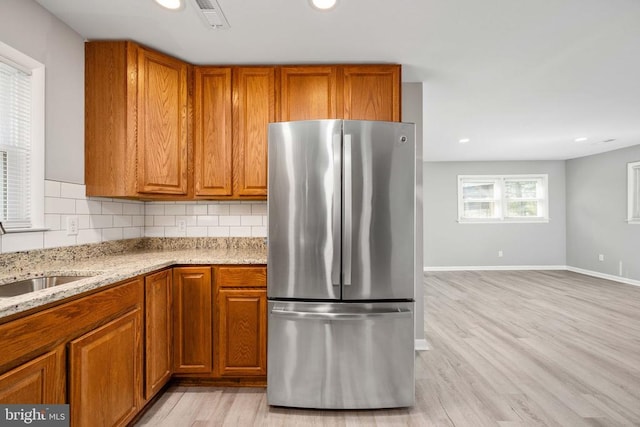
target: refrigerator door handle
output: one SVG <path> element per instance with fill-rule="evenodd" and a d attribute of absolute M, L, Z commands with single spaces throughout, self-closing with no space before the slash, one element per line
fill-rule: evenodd
<path fill-rule="evenodd" d="M 352 147 L 351 134 L 344 134 L 344 152 L 343 156 L 344 174 L 344 215 L 343 252 L 343 284 L 347 286 L 351 285 L 352 274 L 352 184 L 352 154 L 351 149 Z"/>
<path fill-rule="evenodd" d="M 271 310 L 271 315 L 278 317 L 302 319 L 315 320 L 358 320 L 383 317 L 390 318 L 403 318 L 412 316 L 411 310 L 398 308 L 393 310 L 383 310 L 367 312 L 319 312 L 295 311 L 276 309 Z"/>
<path fill-rule="evenodd" d="M 333 251 L 333 255 L 331 271 L 331 278 L 333 286 L 340 286 L 340 255 L 341 233 L 340 234 L 341 217 L 341 134 L 337 133 L 333 135 L 333 169 L 334 173 L 333 180 L 333 190 L 334 194 L 332 212 L 332 229 Z"/>

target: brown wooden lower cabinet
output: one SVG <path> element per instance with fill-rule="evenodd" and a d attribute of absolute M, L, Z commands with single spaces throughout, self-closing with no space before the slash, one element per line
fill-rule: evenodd
<path fill-rule="evenodd" d="M 61 346 L 13 369 L 0 376 L 0 404 L 52 404 L 65 402 L 65 379 L 64 346 Z"/>
<path fill-rule="evenodd" d="M 136 309 L 72 341 L 69 345 L 69 400 L 72 426 L 117 426 L 126 425 L 137 413 L 141 408 L 142 398 L 142 349 L 141 332 L 142 310 Z"/>
<path fill-rule="evenodd" d="M 211 374 L 213 368 L 212 345 L 212 306 L 211 267 L 178 267 L 173 269 L 173 291 L 174 305 L 173 309 L 174 327 L 174 373 L 179 374 Z"/>
<path fill-rule="evenodd" d="M 181 379 L 231 385 L 263 385 L 266 379 L 267 310 L 266 289 L 266 267 L 262 265 L 246 266 L 216 266 L 176 267 L 136 278 L 70 301 L 0 324 L 0 404 L 70 403 L 71 426 L 121 426 L 131 422 L 145 404 L 175 375 Z"/>
<path fill-rule="evenodd" d="M 266 289 L 220 289 L 218 293 L 217 305 L 218 313 L 217 341 L 218 345 L 217 353 L 217 371 L 220 376 L 266 376 L 267 301 Z"/>
<path fill-rule="evenodd" d="M 168 269 L 145 277 L 145 399 L 149 399 L 155 394 L 170 380 L 173 370 L 173 333 L 172 298 L 172 270 Z"/>

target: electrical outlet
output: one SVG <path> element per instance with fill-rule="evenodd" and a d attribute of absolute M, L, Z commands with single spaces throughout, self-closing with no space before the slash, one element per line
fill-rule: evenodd
<path fill-rule="evenodd" d="M 498 252 L 498 257 L 503 257 L 503 252 L 504 251 L 500 250 Z"/>
<path fill-rule="evenodd" d="M 78 233 L 78 217 L 76 216 L 68 216 L 67 219 L 67 225 L 66 229 L 67 231 L 67 235 L 77 235 Z"/>
<path fill-rule="evenodd" d="M 600 262 L 601 261 L 604 261 L 604 256 L 603 254 L 599 254 L 598 258 Z"/>
<path fill-rule="evenodd" d="M 178 231 L 181 232 L 186 232 L 186 220 L 178 220 L 177 223 Z"/>

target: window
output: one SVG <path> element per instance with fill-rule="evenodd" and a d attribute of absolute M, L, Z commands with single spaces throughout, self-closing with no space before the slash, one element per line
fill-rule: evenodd
<path fill-rule="evenodd" d="M 628 221 L 631 223 L 640 224 L 640 161 L 628 164 Z"/>
<path fill-rule="evenodd" d="M 0 42 L 0 219 L 6 229 L 14 231 L 42 227 L 43 223 L 44 151 L 44 66 L 39 63 L 4 44 Z"/>
<path fill-rule="evenodd" d="M 506 175 L 504 176 L 458 176 L 458 221 L 468 223 L 505 222 L 548 222 L 548 175 Z"/>

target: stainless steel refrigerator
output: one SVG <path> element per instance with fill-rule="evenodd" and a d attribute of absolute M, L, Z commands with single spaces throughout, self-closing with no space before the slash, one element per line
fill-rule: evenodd
<path fill-rule="evenodd" d="M 414 404 L 414 288 L 417 275 L 421 270 L 421 196 L 421 151 L 416 144 L 414 124 L 368 121 L 318 120 L 269 124 L 268 163 L 268 363 L 267 396 L 269 405 L 297 407 L 343 409 L 405 407 Z"/>

